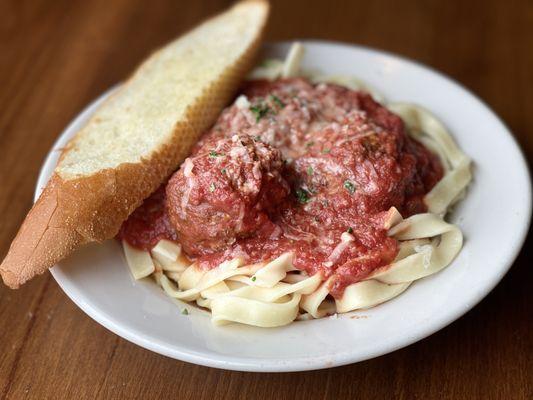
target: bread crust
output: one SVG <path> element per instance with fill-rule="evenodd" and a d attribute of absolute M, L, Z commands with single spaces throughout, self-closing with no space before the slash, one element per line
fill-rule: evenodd
<path fill-rule="evenodd" d="M 56 170 L 39 198 L 28 214 L 11 245 L 7 255 L 0 266 L 0 272 L 5 284 L 12 288 L 17 288 L 32 277 L 45 271 L 86 243 L 103 241 L 116 235 L 122 223 L 151 193 L 157 189 L 182 162 L 203 131 L 213 123 L 222 109 L 228 102 L 242 79 L 251 67 L 260 44 L 267 17 L 265 17 L 257 35 L 241 58 L 228 68 L 200 99 L 188 107 L 185 119 L 176 123 L 170 139 L 164 145 L 152 152 L 150 157 L 137 163 L 123 163 L 114 168 L 101 170 L 89 176 L 64 180 Z M 260 0 L 253 1 L 265 5 L 268 16 L 268 3 Z M 67 144 L 64 152 L 70 151 Z"/>

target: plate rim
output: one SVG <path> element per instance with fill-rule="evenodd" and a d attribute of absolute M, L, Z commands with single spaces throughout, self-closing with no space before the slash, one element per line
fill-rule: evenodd
<path fill-rule="evenodd" d="M 303 44 L 318 45 L 353 49 L 376 55 L 394 59 L 429 72 L 446 81 L 463 95 L 471 97 L 479 103 L 485 111 L 492 115 L 500 126 L 502 134 L 506 134 L 521 157 L 516 162 L 522 164 L 521 170 L 525 175 L 529 184 L 523 188 L 526 199 L 524 206 L 527 216 L 520 228 L 509 257 L 490 281 L 475 297 L 473 302 L 465 303 L 456 311 L 437 321 L 428 329 L 422 329 L 414 335 L 406 335 L 402 338 L 394 340 L 373 351 L 368 351 L 362 356 L 354 356 L 349 352 L 339 354 L 333 362 L 327 357 L 298 358 L 286 360 L 250 358 L 218 354 L 215 358 L 212 354 L 193 351 L 177 344 L 171 349 L 159 343 L 151 341 L 141 335 L 131 331 L 99 311 L 80 297 L 77 288 L 71 284 L 61 270 L 52 266 L 50 270 L 52 275 L 65 294 L 84 312 L 101 325 L 121 337 L 148 350 L 176 359 L 200 365 L 230 370 L 261 372 L 290 372 L 312 370 L 334 367 L 362 361 L 389 353 L 417 342 L 442 329 L 464 315 L 485 298 L 504 277 L 516 260 L 526 240 L 531 220 L 532 212 L 531 208 L 532 200 L 531 176 L 525 155 L 517 140 L 503 120 L 481 99 L 467 88 L 447 75 L 429 66 L 394 53 L 352 43 L 315 39 L 300 39 Z M 85 106 L 69 123 L 54 142 L 41 167 L 38 178 L 34 198 L 36 202 L 50 175 L 47 171 L 55 153 L 62 143 L 66 141 L 67 133 L 82 120 L 94 112 L 95 108 L 117 88 L 118 84 L 105 91 Z M 289 45 L 293 40 L 264 43 L 262 49 Z"/>

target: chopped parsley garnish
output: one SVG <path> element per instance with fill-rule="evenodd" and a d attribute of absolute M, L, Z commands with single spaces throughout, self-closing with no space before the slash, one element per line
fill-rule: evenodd
<path fill-rule="evenodd" d="M 257 104 L 259 105 L 252 106 L 249 108 L 251 112 L 255 115 L 256 119 L 256 122 L 259 122 L 263 117 L 267 115 L 270 110 L 270 107 L 264 104 Z"/>
<path fill-rule="evenodd" d="M 226 168 L 222 168 L 221 171 L 222 174 L 226 174 L 227 171 Z"/>
<path fill-rule="evenodd" d="M 308 191 L 302 188 L 300 188 L 295 191 L 296 197 L 299 203 L 304 204 L 308 203 L 310 199 L 310 195 Z"/>
<path fill-rule="evenodd" d="M 215 184 L 213 183 L 211 183 L 209 187 L 209 191 L 212 192 L 214 192 L 216 188 Z"/>
<path fill-rule="evenodd" d="M 277 96 L 273 95 L 270 96 L 270 97 L 272 100 L 278 107 L 283 108 L 285 107 L 285 105 Z"/>
<path fill-rule="evenodd" d="M 262 67 L 264 68 L 276 65 L 276 64 L 278 61 L 279 60 L 271 59 L 265 59 L 260 63 L 260 67 Z"/>
<path fill-rule="evenodd" d="M 324 154 L 329 154 L 331 150 L 332 149 L 323 149 L 322 152 Z"/>
<path fill-rule="evenodd" d="M 255 277 L 257 276 L 253 276 L 251 279 L 251 281 L 255 282 L 257 278 Z"/>
<path fill-rule="evenodd" d="M 261 136 L 258 135 L 254 137 L 254 140 L 257 141 L 261 141 Z"/>
<path fill-rule="evenodd" d="M 308 142 L 306 143 L 305 147 L 308 148 L 314 145 L 316 143 L 313 141 Z"/>
<path fill-rule="evenodd" d="M 219 153 L 213 150 L 212 149 L 209 153 L 209 157 L 214 158 L 221 156 L 223 156 L 223 154 L 221 153 Z"/>
<path fill-rule="evenodd" d="M 344 188 L 351 194 L 353 194 L 354 193 L 356 189 L 354 184 L 351 181 L 347 180 L 344 183 Z"/>
<path fill-rule="evenodd" d="M 354 228 L 350 227 L 345 231 L 350 234 L 353 233 L 353 229 Z"/>
<path fill-rule="evenodd" d="M 184 308 L 181 312 L 181 314 L 186 315 L 188 315 L 189 314 L 188 309 Z"/>
<path fill-rule="evenodd" d="M 307 169 L 307 173 L 310 177 L 313 173 L 313 169 L 310 165 Z"/>

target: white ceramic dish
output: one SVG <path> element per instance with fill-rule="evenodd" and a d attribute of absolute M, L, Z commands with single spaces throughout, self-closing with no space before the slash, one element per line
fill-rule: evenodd
<path fill-rule="evenodd" d="M 183 303 L 176 303 L 168 297 L 150 280 L 135 282 L 130 275 L 118 244 L 112 241 L 99 245 L 91 245 L 52 269 L 52 274 L 65 292 L 80 308 L 99 323 L 128 340 L 160 354 L 193 363 L 219 368 L 250 371 L 294 371 L 324 368 L 351 363 L 382 355 L 413 343 L 439 330 L 465 313 L 490 292 L 508 270 L 520 250 L 527 232 L 531 210 L 531 184 L 526 164 L 518 146 L 504 124 L 480 100 L 453 81 L 423 66 L 389 54 L 355 46 L 307 40 L 304 67 L 359 77 L 384 94 L 389 101 L 407 101 L 421 104 L 436 114 L 446 124 L 462 148 L 474 161 L 474 178 L 465 200 L 460 203 L 451 219 L 461 227 L 466 239 L 463 250 L 451 266 L 437 274 L 416 282 L 398 298 L 369 310 L 319 320 L 298 322 L 282 328 L 266 329 L 234 325 L 213 328 L 206 313 L 187 306 L 190 315 L 182 315 Z M 55 144 L 54 149 L 60 149 L 91 114 L 108 93 L 106 93 L 84 110 L 66 129 Z M 36 197 L 50 176 L 60 154 L 53 150 L 48 156 L 40 174 Z M 264 52 L 266 56 L 284 57 L 288 43 L 265 45 Z"/>

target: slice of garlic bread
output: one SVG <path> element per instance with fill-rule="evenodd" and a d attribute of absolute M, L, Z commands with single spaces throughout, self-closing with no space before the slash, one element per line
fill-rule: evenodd
<path fill-rule="evenodd" d="M 267 1 L 252 0 L 239 3 L 225 12 L 210 19 L 185 35 L 156 52 L 139 67 L 127 82 L 104 103 L 64 149 L 54 173 L 40 197 L 28 214 L 0 267 L 2 278 L 8 286 L 15 288 L 52 266 L 83 244 L 113 238 L 128 215 L 178 167 L 199 137 L 215 120 L 251 67 L 267 20 L 269 8 Z"/>

